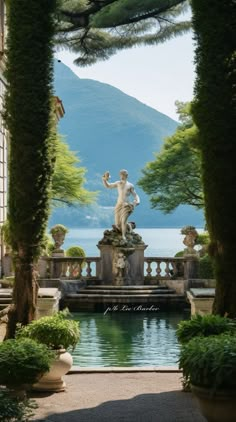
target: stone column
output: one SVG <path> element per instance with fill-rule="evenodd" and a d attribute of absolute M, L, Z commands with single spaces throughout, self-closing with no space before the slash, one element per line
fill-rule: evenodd
<path fill-rule="evenodd" d="M 112 270 L 113 252 L 113 246 L 111 245 L 97 245 L 100 251 L 101 261 L 101 275 L 102 283 L 107 285 L 112 284 L 113 276 Z"/>
<path fill-rule="evenodd" d="M 187 279 L 193 279 L 198 278 L 199 259 L 197 255 L 188 255 L 184 256 L 185 260 L 184 273 L 184 278 Z"/>
<path fill-rule="evenodd" d="M 128 259 L 130 266 L 130 272 L 131 284 L 134 285 L 143 285 L 144 283 L 144 251 L 147 247 L 147 245 L 137 245 L 136 244 L 134 253 L 128 257 Z"/>
<path fill-rule="evenodd" d="M 38 263 L 38 269 L 39 277 L 43 279 L 48 278 L 48 258 L 47 256 L 43 256 L 39 258 Z"/>
<path fill-rule="evenodd" d="M 101 278 L 103 284 L 126 285 L 144 285 L 144 251 L 147 247 L 147 245 L 136 245 L 132 248 L 127 248 L 123 246 L 103 245 L 99 244 L 98 247 L 100 251 L 101 259 Z M 119 253 L 124 254 L 124 258 L 127 260 L 128 266 L 124 267 L 123 273 L 121 267 L 119 273 L 116 262 Z"/>
<path fill-rule="evenodd" d="M 60 278 L 60 277 L 62 273 L 62 268 L 63 262 L 59 260 L 57 263 L 57 259 L 52 259 L 51 262 L 51 266 L 50 270 L 51 278 Z M 62 250 L 59 252 L 52 252 L 52 258 L 55 258 L 64 257 L 64 251 Z"/>

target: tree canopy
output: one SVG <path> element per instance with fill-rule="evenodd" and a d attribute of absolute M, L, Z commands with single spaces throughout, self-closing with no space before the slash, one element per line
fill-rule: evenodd
<path fill-rule="evenodd" d="M 88 191 L 84 187 L 86 180 L 85 178 L 86 168 L 79 166 L 80 160 L 75 152 L 70 150 L 67 143 L 63 141 L 63 138 L 57 135 L 55 143 L 55 166 L 52 179 L 51 200 L 54 206 L 65 204 L 70 206 L 73 205 L 88 205 L 95 201 L 96 193 Z"/>
<path fill-rule="evenodd" d="M 201 166 L 200 153 L 198 147 L 198 134 L 197 129 L 192 120 L 189 103 L 184 103 L 176 102 L 178 112 L 181 123 L 173 135 L 165 139 L 162 149 L 159 153 L 155 153 L 155 160 L 147 163 L 145 168 L 142 170 L 143 176 L 138 183 L 141 187 L 150 197 L 152 207 L 160 210 L 166 213 L 170 213 L 177 207 L 182 204 L 192 205 L 198 209 L 204 206 L 201 177 Z"/>
<path fill-rule="evenodd" d="M 56 42 L 62 47 L 68 48 L 73 52 L 78 53 L 78 57 L 74 62 L 80 66 L 92 64 L 99 60 L 105 60 L 118 51 L 124 49 L 139 45 L 153 45 L 164 41 L 178 34 L 188 31 L 191 25 L 190 21 L 181 20 L 180 17 L 188 6 L 188 1 L 184 0 L 89 0 L 61 0 L 60 7 L 57 16 L 57 31 Z"/>

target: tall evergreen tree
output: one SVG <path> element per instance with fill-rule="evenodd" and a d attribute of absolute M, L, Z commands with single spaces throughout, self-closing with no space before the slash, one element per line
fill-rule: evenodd
<path fill-rule="evenodd" d="M 138 45 L 152 45 L 158 43 L 163 42 L 177 34 L 185 33 L 190 27 L 190 22 L 180 20 L 179 17 L 188 5 L 188 0 L 105 0 L 101 1 L 95 0 L 86 1 L 82 0 L 62 0 L 60 10 L 58 13 L 58 29 L 57 41 L 60 45 L 70 49 L 79 55 L 75 62 L 80 65 L 86 65 L 91 64 L 99 60 L 105 60 L 118 51 L 127 48 Z"/>
<path fill-rule="evenodd" d="M 210 252 L 213 257 L 217 284 L 214 308 L 214 312 L 223 315 L 227 313 L 232 317 L 236 317 L 236 285 L 235 270 L 236 248 L 236 224 L 235 220 L 236 200 L 235 190 L 236 186 L 236 174 L 235 170 L 236 156 L 236 144 L 235 140 L 236 126 L 236 2 L 232 0 L 192 0 L 193 17 L 196 45 L 196 62 L 197 78 L 195 88 L 196 100 L 193 108 L 194 118 L 199 129 L 201 142 L 203 181 L 204 187 L 207 224 L 211 240 Z"/>
<path fill-rule="evenodd" d="M 6 102 L 6 120 L 11 140 L 9 174 L 9 214 L 10 230 L 13 251 L 15 252 L 15 281 L 13 293 L 13 304 L 10 311 L 7 337 L 14 336 L 15 327 L 17 322 L 26 324 L 34 318 L 35 314 L 38 288 L 34 272 L 34 262 L 39 253 L 47 221 L 49 204 L 49 193 L 51 182 L 53 166 L 53 149 L 49 140 L 53 63 L 52 58 L 53 46 L 52 41 L 54 33 L 54 13 L 56 6 L 56 0 L 9 0 L 8 5 L 7 69 L 6 74 L 8 84 Z"/>

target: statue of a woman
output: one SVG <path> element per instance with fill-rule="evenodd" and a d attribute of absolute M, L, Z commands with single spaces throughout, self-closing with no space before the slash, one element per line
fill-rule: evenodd
<path fill-rule="evenodd" d="M 122 238 L 126 241 L 127 221 L 128 217 L 133 211 L 135 206 L 139 205 L 140 201 L 139 197 L 135 191 L 134 186 L 127 180 L 128 176 L 127 170 L 120 170 L 120 180 L 113 183 L 109 183 L 108 181 L 110 177 L 110 174 L 107 170 L 102 177 L 103 183 L 106 188 L 117 188 L 118 192 L 118 197 L 117 202 L 115 208 L 115 225 L 116 229 L 122 233 Z M 134 198 L 133 202 L 129 202 L 129 197 L 131 194 Z"/>

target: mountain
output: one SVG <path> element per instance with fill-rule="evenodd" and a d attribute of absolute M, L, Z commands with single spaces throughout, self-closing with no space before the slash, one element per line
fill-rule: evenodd
<path fill-rule="evenodd" d="M 116 191 L 105 189 L 102 184 L 101 177 L 105 170 L 110 170 L 112 182 L 119 178 L 119 170 L 124 167 L 129 173 L 129 180 L 135 185 L 141 174 L 141 170 L 147 162 L 153 160 L 153 152 L 160 150 L 164 137 L 172 134 L 177 126 L 177 122 L 165 115 L 144 104 L 110 85 L 87 79 L 81 79 L 76 75 L 63 63 L 55 61 L 55 74 L 54 83 L 55 91 L 62 101 L 65 109 L 65 115 L 59 124 L 59 132 L 64 135 L 71 149 L 78 152 L 83 164 L 87 169 L 87 188 L 93 190 L 99 190 L 99 205 L 94 207 L 81 208 L 62 208 L 54 210 L 50 223 L 60 222 L 70 226 L 110 226 L 113 220 L 113 213 L 112 209 L 116 200 Z M 149 201 L 146 195 L 138 187 L 137 191 L 141 199 L 141 205 L 136 208 L 133 218 L 139 227 L 174 227 L 187 224 L 202 225 L 202 215 L 189 207 L 181 207 L 171 215 L 166 216 L 159 212 L 150 209 Z"/>

